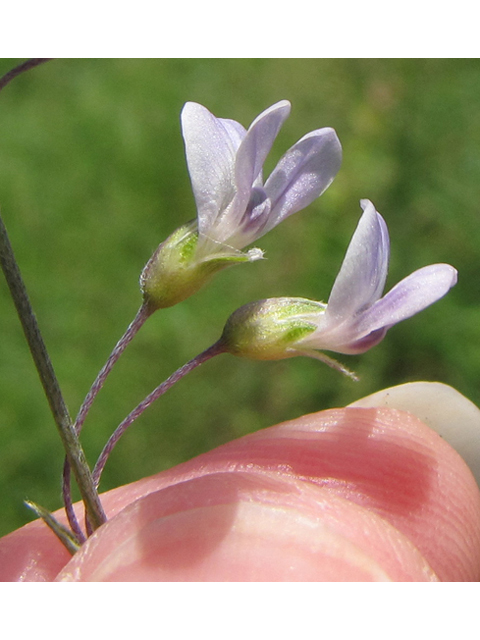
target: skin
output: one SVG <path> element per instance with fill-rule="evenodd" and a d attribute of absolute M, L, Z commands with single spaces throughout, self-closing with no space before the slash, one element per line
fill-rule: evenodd
<path fill-rule="evenodd" d="M 396 409 L 347 407 L 311 414 L 240 438 L 165 472 L 103 494 L 102 501 L 109 519 L 72 558 L 43 523 L 36 521 L 0 539 L 0 579 L 4 581 L 476 581 L 480 579 L 480 491 L 468 467 L 456 451 L 414 415 Z"/>

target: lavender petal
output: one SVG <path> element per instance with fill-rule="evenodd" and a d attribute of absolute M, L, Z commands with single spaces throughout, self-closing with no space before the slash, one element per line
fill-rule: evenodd
<path fill-rule="evenodd" d="M 238 150 L 236 159 L 235 176 L 237 191 L 245 196 L 250 190 L 261 172 L 265 160 L 282 125 L 290 113 L 291 106 L 288 101 L 284 100 L 273 105 L 258 116 L 251 124 Z"/>
<path fill-rule="evenodd" d="M 391 326 L 410 317 L 429 306 L 444 296 L 457 282 L 457 270 L 447 264 L 433 264 L 417 270 L 404 279 L 386 294 L 382 299 L 378 301 L 363 314 L 357 326 L 357 333 L 365 335 L 378 329 Z"/>
<path fill-rule="evenodd" d="M 353 317 L 360 313 L 378 299 L 382 292 L 385 284 L 388 269 L 389 253 L 389 244 L 388 231 L 384 220 L 369 200 L 362 200 L 361 205 L 364 211 L 350 243 L 342 265 L 331 292 L 328 304 L 325 321 L 335 324 L 342 321 L 348 317 Z"/>
<path fill-rule="evenodd" d="M 219 214 L 232 199 L 235 191 L 234 178 L 235 155 L 238 147 L 239 130 L 230 123 L 223 122 L 212 114 L 204 106 L 191 102 L 186 102 L 181 115 L 182 131 L 185 143 L 187 162 L 198 213 L 199 232 L 207 234 Z"/>
<path fill-rule="evenodd" d="M 284 154 L 265 184 L 265 189 L 272 202 L 272 213 L 265 231 L 266 232 L 278 224 L 288 216 L 306 207 L 326 190 L 333 180 L 340 168 L 342 157 L 342 150 L 340 142 L 334 130 L 330 128 L 324 128 L 309 133 L 302 138 Z"/>

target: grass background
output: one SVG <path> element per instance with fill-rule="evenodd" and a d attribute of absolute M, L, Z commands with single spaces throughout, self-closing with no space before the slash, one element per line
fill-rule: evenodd
<path fill-rule="evenodd" d="M 14 80 L 0 95 L 0 206 L 71 414 L 75 414 L 94 377 L 141 303 L 137 276 L 160 241 L 195 214 L 179 123 L 179 112 L 187 99 L 202 103 L 216 115 L 249 124 L 262 110 L 284 97 L 292 102 L 292 113 L 280 133 L 266 165 L 266 176 L 286 149 L 307 132 L 326 125 L 336 128 L 344 149 L 344 164 L 330 190 L 305 210 L 287 220 L 257 243 L 266 251 L 267 262 L 239 266 L 218 274 L 209 286 L 176 307 L 156 313 L 124 354 L 91 411 L 81 440 L 92 463 L 115 426 L 160 381 L 218 338 L 228 315 L 242 304 L 268 296 L 302 296 L 326 301 L 360 214 L 359 198 L 370 198 L 388 222 L 391 238 L 391 261 L 387 289 L 416 269 L 433 262 L 449 262 L 459 269 L 459 283 L 443 301 L 392 329 L 380 345 L 363 356 L 338 358 L 361 376 L 357 384 L 315 361 L 303 359 L 261 363 L 220 356 L 190 375 L 142 416 L 116 449 L 105 470 L 102 490 L 163 470 L 235 437 L 309 412 L 342 405 L 386 386 L 422 379 L 447 382 L 480 405 L 480 197 L 480 61 L 464 59 L 69 59 L 52 61 Z M 53 510 L 59 507 L 62 449 L 2 275 L 0 279 L 0 535 L 32 519 L 22 502 L 26 496 Z M 0 60 L 1 75 L 22 60 Z"/>

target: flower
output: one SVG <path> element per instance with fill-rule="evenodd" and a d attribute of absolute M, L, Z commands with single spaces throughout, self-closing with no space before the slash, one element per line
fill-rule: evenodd
<path fill-rule="evenodd" d="M 386 223 L 369 200 L 361 200 L 363 213 L 349 246 L 339 273 L 335 281 L 327 304 L 300 298 L 280 298 L 264 300 L 246 305 L 230 316 L 221 339 L 227 351 L 236 355 L 258 359 L 278 359 L 301 355 L 318 358 L 354 377 L 350 372 L 330 358 L 318 352 L 324 350 L 347 354 L 363 353 L 380 342 L 390 327 L 412 316 L 442 298 L 457 281 L 457 271 L 448 264 L 431 264 L 412 273 L 381 298 L 387 275 L 389 256 L 389 238 Z"/>
<path fill-rule="evenodd" d="M 182 111 L 181 118 L 187 162 L 197 209 L 197 219 L 177 229 L 157 250 L 145 268 L 141 278 L 141 284 L 145 299 L 154 308 L 169 306 L 186 298 L 200 288 L 213 273 L 234 263 L 259 260 L 264 255 L 258 247 L 242 253 L 243 248 L 252 243 L 290 215 L 304 208 L 323 193 L 332 182 L 341 164 L 341 146 L 335 131 L 330 128 L 319 129 L 307 134 L 285 153 L 267 180 L 263 184 L 262 169 L 265 160 L 282 125 L 290 113 L 290 103 L 284 100 L 273 105 L 258 116 L 246 131 L 237 121 L 217 118 L 199 103 L 187 102 Z"/>

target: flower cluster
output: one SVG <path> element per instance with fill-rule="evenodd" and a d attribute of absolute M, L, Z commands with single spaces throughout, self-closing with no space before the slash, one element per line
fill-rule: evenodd
<path fill-rule="evenodd" d="M 197 209 L 197 219 L 179 228 L 159 246 L 142 273 L 141 282 L 145 303 L 150 311 L 175 304 L 194 293 L 216 272 L 235 263 L 256 261 L 264 256 L 259 248 L 242 251 L 290 215 L 306 207 L 331 184 L 340 167 L 342 155 L 341 145 L 333 128 L 324 128 L 308 133 L 286 152 L 265 182 L 262 173 L 263 164 L 283 123 L 290 113 L 290 103 L 284 100 L 273 105 L 258 116 L 247 130 L 235 120 L 217 118 L 201 105 L 191 102 L 184 106 L 181 118 L 187 161 Z M 369 200 L 361 200 L 363 213 L 335 282 L 327 304 L 299 298 L 267 299 L 246 305 L 235 312 L 228 320 L 221 339 L 222 346 L 232 354 L 259 359 L 275 359 L 303 355 L 319 358 L 350 375 L 348 370 L 320 352 L 324 350 L 347 354 L 362 353 L 380 342 L 390 327 L 422 310 L 442 297 L 456 283 L 457 271 L 447 264 L 431 265 L 418 270 L 403 280 L 385 296 L 381 297 L 386 281 L 389 258 L 389 238 L 386 223 Z"/>

